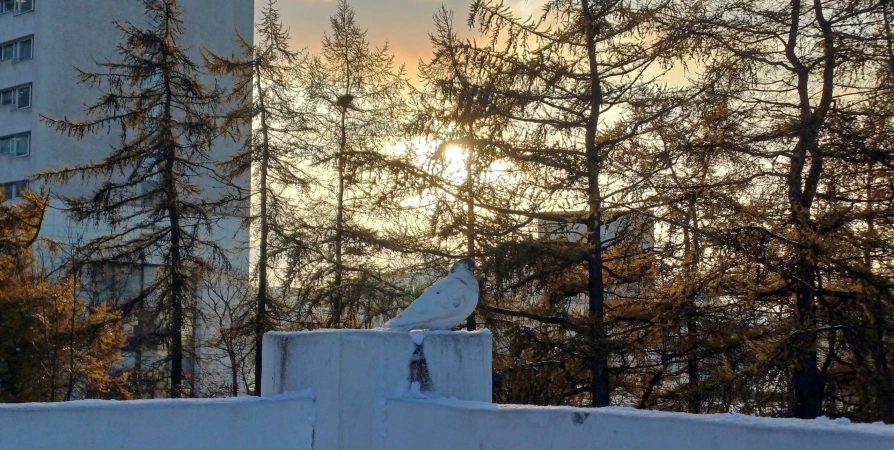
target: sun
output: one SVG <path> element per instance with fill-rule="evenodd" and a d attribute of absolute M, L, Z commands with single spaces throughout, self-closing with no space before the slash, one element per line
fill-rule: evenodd
<path fill-rule="evenodd" d="M 444 175 L 449 179 L 459 182 L 463 181 L 466 177 L 466 160 L 464 159 L 468 157 L 467 151 L 460 146 L 451 144 L 444 147 L 441 155 L 443 163 L 445 164 L 446 172 Z"/>
<path fill-rule="evenodd" d="M 464 156 L 465 150 L 461 147 L 457 145 L 449 145 L 444 148 L 444 159 L 451 167 L 457 163 L 462 164 L 464 160 Z"/>

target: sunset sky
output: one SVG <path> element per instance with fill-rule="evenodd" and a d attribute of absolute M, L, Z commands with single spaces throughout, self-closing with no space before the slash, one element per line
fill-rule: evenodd
<path fill-rule="evenodd" d="M 405 64 L 413 83 L 420 58 L 428 59 L 431 49 L 428 34 L 433 28 L 432 17 L 442 4 L 454 11 L 457 28 L 464 28 L 470 0 L 353 0 L 349 2 L 356 12 L 356 21 L 360 26 L 368 31 L 368 37 L 373 45 L 379 46 L 387 41 L 398 63 Z M 336 12 L 336 2 L 332 0 L 279 0 L 277 7 L 281 12 L 285 26 L 289 28 L 295 47 L 305 47 L 312 52 L 317 52 L 324 31 L 329 31 L 329 17 Z M 536 1 L 520 0 L 506 0 L 506 4 L 512 6 L 515 11 L 526 14 L 535 11 Z M 260 10 L 267 4 L 267 0 L 256 0 L 256 19 L 260 17 Z"/>

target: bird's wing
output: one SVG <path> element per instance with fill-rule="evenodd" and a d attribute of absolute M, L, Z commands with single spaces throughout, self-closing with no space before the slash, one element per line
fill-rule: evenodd
<path fill-rule="evenodd" d="M 455 314 L 457 308 L 467 301 L 470 288 L 466 283 L 454 277 L 447 277 L 434 284 L 397 316 L 388 323 L 392 326 L 400 326 L 404 324 L 416 323 L 448 318 Z"/>

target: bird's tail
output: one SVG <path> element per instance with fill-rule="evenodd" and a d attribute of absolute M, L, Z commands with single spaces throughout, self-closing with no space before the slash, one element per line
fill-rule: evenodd
<path fill-rule="evenodd" d="M 392 319 L 385 323 L 384 327 L 388 329 L 393 331 L 404 332 L 409 332 L 413 324 L 401 323 L 400 316 L 399 316 Z"/>

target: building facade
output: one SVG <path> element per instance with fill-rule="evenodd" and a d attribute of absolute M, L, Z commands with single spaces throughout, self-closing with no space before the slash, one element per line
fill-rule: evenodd
<path fill-rule="evenodd" d="M 0 187 L 7 201 L 15 201 L 26 187 L 37 188 L 32 176 L 42 171 L 75 166 L 104 158 L 118 139 L 116 133 L 99 133 L 77 140 L 59 133 L 44 122 L 41 117 L 75 119 L 84 117 L 84 106 L 95 101 L 100 92 L 78 82 L 78 69 L 89 72 L 97 69 L 96 61 L 115 61 L 122 35 L 113 23 L 129 22 L 139 27 L 147 25 L 142 0 L 93 0 L 88 2 L 67 0 L 0 0 Z M 201 49 L 206 48 L 225 55 L 237 52 L 237 32 L 250 42 L 253 36 L 254 18 L 254 0 L 180 0 L 186 30 L 183 41 L 195 61 L 201 61 Z M 96 186 L 76 180 L 68 184 L 46 186 L 53 197 L 41 231 L 42 237 L 64 244 L 88 240 L 106 233 L 108 229 L 74 223 L 67 216 L 59 195 L 74 196 L 90 194 Z M 241 217 L 235 214 L 219 222 L 213 239 L 230 252 L 230 262 L 238 270 L 248 270 L 248 232 L 241 228 Z M 130 284 L 141 282 L 154 271 L 153 267 L 157 262 L 147 261 L 146 267 L 129 269 L 124 276 Z M 221 139 L 212 152 L 212 158 L 223 160 L 238 150 L 238 143 Z M 214 331 L 195 326 L 192 331 L 196 342 L 208 338 Z M 127 356 L 130 365 L 140 367 L 142 352 L 138 349 Z M 201 367 L 201 357 L 188 364 L 196 371 L 217 369 Z M 219 189 L 210 178 L 202 187 L 211 193 Z M 139 334 L 140 323 L 129 324 L 131 333 Z M 219 359 L 212 355 L 205 359 L 211 361 Z"/>
<path fill-rule="evenodd" d="M 114 21 L 128 21 L 140 26 L 147 23 L 140 0 L 94 0 L 88 3 L 66 0 L 0 0 L 0 181 L 8 198 L 15 198 L 28 181 L 30 175 L 45 170 L 86 163 L 103 158 L 116 139 L 116 135 L 95 135 L 78 141 L 52 130 L 41 121 L 42 116 L 54 118 L 83 118 L 84 105 L 95 101 L 98 92 L 78 83 L 78 69 L 89 71 L 97 69 L 95 61 L 116 60 L 116 47 L 121 41 L 121 33 L 113 26 Z M 253 34 L 253 0 L 180 0 L 186 29 L 184 41 L 195 60 L 201 61 L 200 50 L 205 47 L 226 55 L 237 50 L 236 32 L 250 40 Z M 89 186 L 73 183 L 66 186 L 54 186 L 53 191 L 63 194 L 82 194 Z M 215 152 L 222 157 L 235 151 L 235 143 L 223 143 Z"/>

